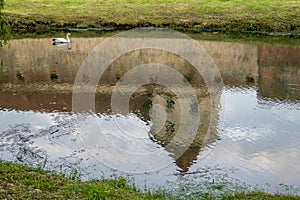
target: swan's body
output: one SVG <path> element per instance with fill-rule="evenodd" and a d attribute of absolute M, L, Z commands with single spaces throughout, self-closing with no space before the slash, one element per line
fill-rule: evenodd
<path fill-rule="evenodd" d="M 66 34 L 66 39 L 64 38 L 53 38 L 52 41 L 53 39 L 53 43 L 70 43 L 69 35 L 72 35 L 69 33 Z"/>

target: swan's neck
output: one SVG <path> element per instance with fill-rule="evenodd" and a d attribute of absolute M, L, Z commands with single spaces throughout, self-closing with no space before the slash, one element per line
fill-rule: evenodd
<path fill-rule="evenodd" d="M 66 38 L 69 43 L 70 42 L 69 35 L 67 33 Z"/>

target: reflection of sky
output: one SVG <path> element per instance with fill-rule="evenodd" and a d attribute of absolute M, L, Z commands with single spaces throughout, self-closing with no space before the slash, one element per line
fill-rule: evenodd
<path fill-rule="evenodd" d="M 47 157 L 34 157 L 28 161 L 31 164 L 43 163 L 46 159 L 47 169 L 62 172 L 67 172 L 73 168 L 78 170 L 83 180 L 90 179 L 95 179 L 105 177 L 107 178 L 113 175 L 133 176 L 137 182 L 141 187 L 145 184 L 154 185 L 164 185 L 166 180 L 171 180 L 176 177 L 165 177 L 176 170 L 172 159 L 164 149 L 150 140 L 148 134 L 150 127 L 143 121 L 133 114 L 128 116 L 108 115 L 82 115 L 63 113 L 43 113 L 30 111 L 0 110 L 0 134 L 11 131 L 12 135 L 7 136 L 12 139 L 4 140 L 0 139 L 0 159 L 15 161 L 20 149 L 29 147 L 33 152 L 37 152 L 42 156 L 47 155 Z M 28 124 L 29 132 L 20 133 L 22 129 L 15 129 L 16 124 Z M 18 139 L 20 134 L 23 134 L 22 138 L 30 137 L 30 141 Z M 44 130 L 48 133 L 46 135 L 42 134 Z M 28 160 L 27 156 L 24 160 Z M 42 152 L 38 151 L 40 148 Z"/>
<path fill-rule="evenodd" d="M 190 167 L 190 173 L 206 166 L 219 166 L 224 169 L 233 168 L 238 169 L 232 176 L 248 183 L 258 184 L 267 183 L 279 184 L 280 183 L 300 185 L 300 103 L 294 103 L 269 101 L 258 98 L 256 89 L 250 88 L 226 88 L 222 95 L 222 109 L 219 126 L 219 132 L 220 140 L 200 153 L 196 162 Z M 144 173 L 132 173 L 133 177 L 143 186 L 145 178 L 148 184 L 164 185 L 166 180 L 174 180 L 179 177 L 173 176 L 177 168 L 172 159 L 158 144 L 152 143 L 148 135 L 150 127 L 136 116 L 90 116 L 81 122 L 93 121 L 83 128 L 95 134 L 82 135 L 82 133 L 73 130 L 72 119 L 77 115 L 65 113 L 43 113 L 28 111 L 0 110 L 0 133 L 8 129 L 15 124 L 29 123 L 31 131 L 37 133 L 43 129 L 48 130 L 60 130 L 57 132 L 53 131 L 52 135 L 42 136 L 34 139 L 31 147 L 37 145 L 49 153 L 48 163 L 54 169 L 60 166 L 84 168 L 87 175 L 82 178 L 96 178 L 111 173 L 108 168 L 116 168 L 118 164 L 122 163 L 122 169 L 140 172 L 144 169 L 136 169 L 130 164 L 138 165 L 150 171 L 151 166 L 162 167 L 159 171 Z M 129 160 L 126 153 L 137 158 Z M 0 152 L 0 156 L 6 157 L 6 152 Z M 142 155 L 143 160 L 139 159 L 138 155 Z M 107 160 L 116 161 L 108 164 Z M 154 151 L 155 160 L 151 156 Z M 113 152 L 119 151 L 119 156 Z M 105 161 L 103 166 L 100 161 Z M 96 133 L 94 127 L 98 127 Z"/>
<path fill-rule="evenodd" d="M 0 132 L 4 132 L 3 131 L 8 129 L 10 125 L 21 124 L 26 123 L 30 123 L 32 127 L 36 129 L 40 129 L 54 124 L 51 118 L 51 114 L 52 116 L 53 114 L 30 111 L 24 112 L 25 111 L 7 110 L 1 110 L 1 107 L 0 109 Z"/>
<path fill-rule="evenodd" d="M 300 115 L 299 104 L 295 103 L 276 103 L 263 100 L 258 100 L 256 90 L 252 88 L 248 89 L 233 88 L 225 89 L 222 95 L 224 105 L 222 105 L 224 116 L 220 116 L 221 121 L 220 134 L 221 140 L 217 142 L 207 157 L 203 157 L 199 156 L 198 161 L 210 165 L 214 165 L 218 164 L 225 167 L 235 167 L 239 169 L 236 175 L 237 177 L 253 183 L 278 183 L 295 184 L 300 185 Z M 196 164 L 193 168 L 197 168 Z"/>

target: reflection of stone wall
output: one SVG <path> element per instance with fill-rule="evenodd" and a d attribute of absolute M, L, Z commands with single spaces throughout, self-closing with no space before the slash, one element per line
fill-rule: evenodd
<path fill-rule="evenodd" d="M 73 83 L 78 69 L 89 52 L 103 40 L 102 38 L 72 38 L 71 49 L 69 51 L 67 46 L 60 47 L 52 46 L 51 39 L 28 39 L 14 40 L 10 41 L 10 46 L 3 49 L 1 53 L 0 74 L 0 82 L 26 83 L 39 82 L 52 82 L 51 78 L 61 83 Z M 200 41 L 200 43 L 211 55 L 219 69 L 223 78 L 225 84 L 234 85 L 242 85 L 246 84 L 245 78 L 248 74 L 256 79 L 257 73 L 257 50 L 256 46 L 229 43 L 215 42 L 208 42 Z M 189 65 L 185 61 L 167 53 L 163 53 L 160 57 L 166 65 L 175 66 L 183 66 L 178 68 L 185 76 L 189 80 L 195 80 L 202 79 L 190 69 L 185 66 Z M 119 71 L 111 68 L 113 73 L 107 75 L 104 79 L 111 80 L 121 75 L 119 73 L 124 73 L 128 65 L 121 62 L 122 58 L 118 61 L 119 67 Z M 151 60 L 151 56 L 147 56 L 151 51 L 146 52 L 141 61 L 147 63 Z M 139 57 L 140 52 L 137 51 L 128 56 L 135 57 Z"/>
<path fill-rule="evenodd" d="M 218 42 L 200 41 L 200 43 L 208 52 L 212 57 L 220 72 L 224 82 L 224 84 L 232 86 L 240 86 L 247 85 L 246 76 L 253 77 L 257 85 L 258 70 L 257 59 L 257 46 L 253 45 L 249 45 L 234 43 L 222 42 Z"/>
<path fill-rule="evenodd" d="M 41 82 L 48 83 L 52 81 L 51 79 L 56 79 L 60 82 L 65 83 L 73 83 L 78 69 L 90 50 L 95 46 L 100 43 L 102 39 L 73 39 L 71 45 L 72 49 L 68 50 L 67 46 L 57 47 L 52 45 L 51 39 L 30 39 L 14 40 L 10 41 L 10 45 L 2 50 L 1 54 L 0 77 L 0 82 L 25 83 Z"/>
<path fill-rule="evenodd" d="M 180 73 L 185 79 L 195 86 L 199 86 L 204 85 L 203 79 L 194 67 L 188 62 L 182 58 L 166 51 L 154 49 L 141 49 L 143 50 L 138 50 L 130 52 L 120 57 L 111 64 L 106 70 L 101 79 L 100 84 L 104 85 L 108 84 L 115 85 L 118 80 L 127 72 L 131 69 L 140 65 L 145 64 L 156 63 L 163 64 L 174 69 Z M 143 73 L 138 73 L 135 79 L 139 79 L 143 74 L 147 80 L 149 80 L 147 70 Z M 162 70 L 160 71 L 156 71 L 156 74 L 164 74 L 166 69 L 162 67 L 156 70 Z M 172 77 L 169 78 L 172 79 Z"/>
<path fill-rule="evenodd" d="M 272 98 L 298 100 L 300 99 L 300 48 L 291 47 L 269 46 L 259 46 L 258 49 L 259 78 L 259 94 L 264 97 Z"/>
<path fill-rule="evenodd" d="M 28 92 L 24 91 L 13 92 L 9 91 L 0 91 L 0 109 L 4 108 L 5 109 L 28 110 L 48 112 L 58 111 L 67 112 L 72 112 L 72 93 L 61 93 L 53 91 L 46 91 L 44 92 L 40 91 L 36 92 L 32 91 Z M 106 93 L 100 93 L 96 95 L 95 102 L 95 108 L 97 113 L 104 113 L 110 111 L 110 105 L 111 95 Z"/>

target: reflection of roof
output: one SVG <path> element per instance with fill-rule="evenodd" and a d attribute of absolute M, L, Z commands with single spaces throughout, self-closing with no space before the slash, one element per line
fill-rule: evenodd
<path fill-rule="evenodd" d="M 188 172 L 189 168 L 197 158 L 198 155 L 201 150 L 201 146 L 200 145 L 198 146 L 192 146 L 184 152 L 185 153 L 176 160 L 176 165 L 180 168 L 180 172 Z"/>

